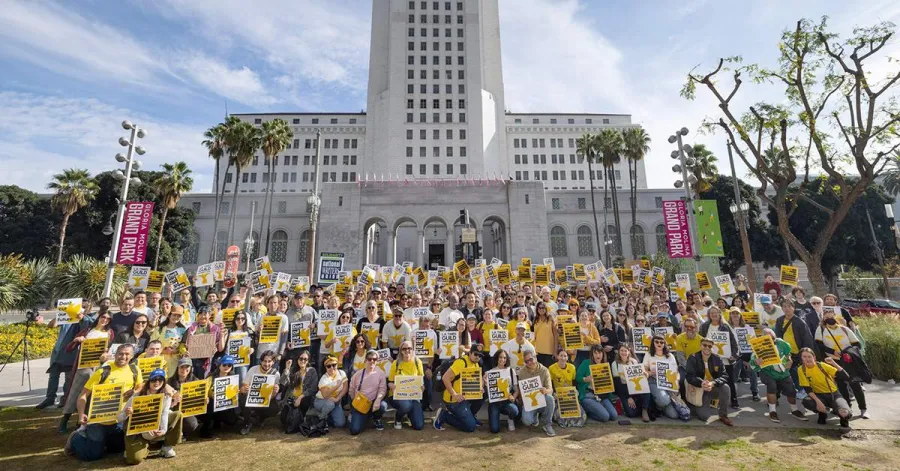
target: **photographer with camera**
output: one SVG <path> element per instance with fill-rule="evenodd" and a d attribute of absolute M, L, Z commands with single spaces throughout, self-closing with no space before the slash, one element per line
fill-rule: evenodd
<path fill-rule="evenodd" d="M 64 373 L 65 377 L 63 389 L 63 395 L 58 404 L 60 408 L 64 406 L 74 377 L 73 366 L 77 358 L 77 352 L 65 349 L 81 330 L 89 327 L 95 321 L 91 314 L 92 303 L 85 299 L 82 303 L 82 310 L 78 316 L 79 322 L 58 326 L 58 336 L 50 357 L 50 366 L 47 371 L 48 378 L 46 397 L 35 409 L 41 410 L 56 403 L 60 375 Z M 33 310 L 27 312 L 28 322 L 33 322 L 38 312 Z M 57 327 L 55 318 L 48 323 L 48 327 Z"/>

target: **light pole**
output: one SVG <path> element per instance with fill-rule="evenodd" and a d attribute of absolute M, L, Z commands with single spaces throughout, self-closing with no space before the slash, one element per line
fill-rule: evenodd
<path fill-rule="evenodd" d="M 866 214 L 875 251 L 880 267 L 883 281 L 883 291 L 886 298 L 890 300 L 890 290 L 889 281 L 885 270 L 882 246 L 878 241 L 875 234 L 874 227 L 868 206 L 865 205 Z"/>
<path fill-rule="evenodd" d="M 685 200 L 690 228 L 690 239 L 693 250 L 695 266 L 695 271 L 700 272 L 699 262 L 700 258 L 699 247 L 696 241 L 696 225 L 693 204 L 693 198 L 691 192 L 691 185 L 697 184 L 697 179 L 693 174 L 689 175 L 687 169 L 696 163 L 693 157 L 693 148 L 689 145 L 682 144 L 682 137 L 688 135 L 688 129 L 683 127 L 667 139 L 669 143 L 677 143 L 678 149 L 671 153 L 671 158 L 680 160 L 680 165 L 675 165 L 672 169 L 674 172 L 682 174 L 682 180 L 678 180 L 673 184 L 677 188 L 683 187 L 685 191 Z"/>
<path fill-rule="evenodd" d="M 749 203 L 742 201 L 735 169 L 732 151 L 733 142 L 728 141 L 727 146 L 730 166 L 735 196 L 735 203 L 730 206 L 731 211 L 738 223 L 748 280 L 752 292 L 757 292 L 755 275 L 750 248 L 748 234 L 744 215 L 745 211 L 749 219 Z"/>
<path fill-rule="evenodd" d="M 251 221 L 249 233 L 245 241 L 246 247 L 246 257 L 245 272 L 249 272 L 249 263 L 254 244 L 255 242 L 253 238 L 253 231 L 255 215 L 256 202 L 254 200 L 251 204 Z"/>
<path fill-rule="evenodd" d="M 314 185 L 312 194 L 308 197 L 307 202 L 310 207 L 309 225 L 310 224 L 308 251 L 308 272 L 311 283 L 315 283 L 314 270 L 315 267 L 316 235 L 318 221 L 319 209 L 321 202 L 319 195 L 320 172 L 322 143 L 321 140 L 321 130 L 316 130 L 316 154 L 314 172 Z"/>
<path fill-rule="evenodd" d="M 130 184 L 137 186 L 141 184 L 141 179 L 131 176 L 133 170 L 140 170 L 141 162 L 133 158 L 134 153 L 144 155 L 146 151 L 142 146 L 136 144 L 136 139 L 146 137 L 147 131 L 126 120 L 121 123 L 123 129 L 131 131 L 130 140 L 123 137 L 119 138 L 118 143 L 122 146 L 127 148 L 127 155 L 117 153 L 115 157 L 117 162 L 126 164 L 125 173 L 118 169 L 112 174 L 115 179 L 123 183 L 120 195 L 116 221 L 103 292 L 103 297 L 109 297 L 111 291 L 114 274 L 126 203 Z"/>

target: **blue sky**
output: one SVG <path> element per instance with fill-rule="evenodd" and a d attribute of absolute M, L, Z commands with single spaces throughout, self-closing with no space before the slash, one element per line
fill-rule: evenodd
<path fill-rule="evenodd" d="M 14 184 L 42 192 L 52 175 L 64 168 L 78 167 L 97 172 L 114 168 L 113 155 L 120 150 L 115 140 L 123 133 L 118 123 L 127 118 L 147 128 L 145 167 L 154 169 L 164 162 L 184 160 L 195 170 L 196 192 L 211 189 L 213 165 L 200 145 L 202 131 L 222 119 L 226 105 L 229 112 L 280 111 L 358 111 L 365 108 L 371 0 L 197 0 L 44 2 L 7 0 L 0 9 L 0 166 L 0 184 Z M 853 27 L 888 20 L 900 23 L 900 1 L 711 1 L 499 0 L 507 108 L 515 112 L 590 112 L 629 113 L 650 132 L 653 142 L 647 165 L 650 187 L 671 187 L 668 135 L 683 125 L 693 130 L 687 141 L 707 143 L 721 158 L 720 170 L 728 170 L 722 136 L 698 136 L 696 130 L 703 117 L 717 114 L 716 106 L 702 94 L 692 103 L 677 96 L 685 75 L 693 66 L 712 67 L 719 56 L 741 55 L 748 61 L 770 63 L 776 58 L 779 33 L 802 17 L 830 16 L 834 31 L 847 34 Z M 733 104 L 743 108 L 761 99 L 780 100 L 777 86 L 746 86 Z M 900 41 L 893 42 L 885 53 L 900 58 Z M 881 61 L 880 71 L 896 70 L 897 65 Z"/>

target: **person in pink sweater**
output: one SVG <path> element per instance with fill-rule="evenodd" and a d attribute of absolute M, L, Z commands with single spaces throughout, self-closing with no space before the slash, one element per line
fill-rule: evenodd
<path fill-rule="evenodd" d="M 384 429 L 382 418 L 386 410 L 386 404 L 383 400 L 387 393 L 386 375 L 377 365 L 377 354 L 375 350 L 369 350 L 366 354 L 366 367 L 354 373 L 351 379 L 349 389 L 349 396 L 352 402 L 350 410 L 350 419 L 349 430 L 352 435 L 357 435 L 362 431 L 367 419 L 371 416 L 376 429 L 380 431 Z"/>

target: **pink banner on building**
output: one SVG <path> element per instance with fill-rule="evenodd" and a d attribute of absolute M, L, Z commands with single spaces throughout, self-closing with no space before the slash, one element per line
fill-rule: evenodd
<path fill-rule="evenodd" d="M 116 263 L 127 265 L 139 265 L 145 263 L 147 254 L 154 203 L 150 202 L 127 202 L 125 208 L 117 252 Z"/>
<path fill-rule="evenodd" d="M 663 212 L 668 254 L 669 258 L 692 258 L 693 256 L 688 217 L 685 202 L 681 200 L 675 200 L 671 201 L 663 201 Z"/>

